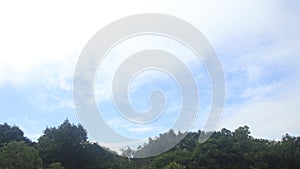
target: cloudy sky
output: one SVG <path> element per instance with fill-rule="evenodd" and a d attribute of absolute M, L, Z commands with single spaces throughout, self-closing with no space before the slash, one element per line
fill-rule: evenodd
<path fill-rule="evenodd" d="M 37 140 L 46 126 L 57 126 L 66 118 L 75 123 L 79 123 L 73 102 L 72 87 L 74 70 L 81 51 L 89 39 L 99 30 L 108 24 L 118 19 L 135 14 L 148 13 L 159 13 L 171 15 L 185 20 L 197 27 L 207 38 L 215 49 L 223 66 L 226 82 L 226 101 L 223 115 L 217 129 L 225 127 L 232 130 L 243 125 L 249 126 L 253 136 L 272 139 L 278 139 L 287 132 L 293 135 L 300 135 L 299 119 L 300 91 L 300 47 L 300 24 L 298 20 L 300 3 L 296 0 L 280 1 L 275 0 L 223 1 L 173 1 L 150 0 L 146 1 L 67 2 L 55 1 L 48 2 L 34 1 L 0 1 L 0 124 L 5 122 L 18 125 L 30 139 Z M 136 77 L 132 84 L 131 99 L 136 108 L 145 112 L 149 107 L 149 103 L 146 97 L 153 88 L 148 87 L 156 87 L 166 91 L 169 98 L 166 109 L 166 116 L 150 126 L 140 126 L 132 125 L 118 117 L 113 105 L 110 101 L 109 81 L 114 73 L 109 69 L 119 64 L 118 56 L 130 53 L 139 49 L 155 47 L 179 52 L 184 60 L 192 54 L 170 40 L 153 37 L 143 37 L 124 44 L 108 55 L 108 59 L 99 72 L 95 81 L 95 90 L 98 106 L 103 108 L 102 116 L 112 128 L 123 134 L 139 138 L 155 135 L 170 128 L 178 115 L 178 91 L 173 79 L 160 72 L 151 71 L 143 75 Z M 199 84 L 201 107 L 200 112 L 205 113 L 210 102 L 210 87 L 208 77 L 201 63 L 195 64 L 190 63 L 191 67 Z M 194 127 L 202 128 L 203 124 L 203 118 L 198 118 Z"/>

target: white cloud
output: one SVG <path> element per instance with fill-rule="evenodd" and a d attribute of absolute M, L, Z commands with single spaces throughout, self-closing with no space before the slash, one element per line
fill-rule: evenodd
<path fill-rule="evenodd" d="M 272 132 L 277 132 L 269 135 L 272 137 L 284 131 L 298 132 L 295 125 L 298 114 L 295 107 L 298 103 L 297 91 L 299 87 L 291 87 L 288 95 L 284 94 L 289 84 L 299 84 L 300 61 L 299 57 L 300 25 L 298 21 L 299 11 L 296 7 L 298 4 L 289 5 L 289 2 L 250 0 L 252 1 L 240 1 L 236 0 L 226 1 L 175 1 L 171 0 L 167 1 L 155 0 L 147 2 L 146 1 L 126 1 L 86 2 L 82 3 L 71 1 L 54 1 L 43 3 L 39 1 L 0 1 L 0 18 L 1 22 L 0 33 L 0 88 L 4 85 L 10 85 L 19 87 L 25 85 L 31 85 L 37 81 L 47 89 L 46 96 L 51 92 L 59 102 L 59 94 L 53 93 L 56 88 L 69 92 L 72 88 L 72 78 L 77 58 L 81 50 L 91 36 L 101 28 L 115 20 L 133 14 L 149 12 L 165 13 L 185 19 L 198 27 L 213 44 L 218 52 L 225 69 L 225 73 L 233 76 L 227 83 L 229 88 L 228 93 L 229 98 L 236 101 L 241 98 L 248 98 L 252 101 L 229 105 L 231 113 L 225 112 L 224 124 L 233 127 L 243 123 L 249 123 L 254 133 L 259 136 Z M 96 94 L 103 96 L 104 100 L 110 98 L 110 83 L 104 82 L 96 88 Z M 105 80 L 110 79 L 113 71 L 106 69 Z M 70 102 L 62 100 L 62 105 L 71 106 Z M 283 126 L 276 125 L 283 119 Z M 261 121 L 271 116 L 272 120 Z M 229 120 L 225 118 L 230 114 Z M 284 116 L 283 112 L 290 115 Z"/>
<path fill-rule="evenodd" d="M 256 102 L 246 102 L 230 110 L 236 112 L 231 115 L 224 118 L 220 127 L 221 128 L 225 127 L 233 130 L 240 126 L 247 125 L 249 126 L 253 136 L 263 138 L 275 139 L 279 139 L 283 134 L 288 133 L 294 135 L 300 135 L 299 121 L 300 117 L 299 109 L 298 107 L 300 98 L 299 96 L 300 92 L 299 88 L 294 86 L 295 87 L 288 89 L 284 90 L 281 94 L 275 97 L 267 99 L 260 100 Z"/>
<path fill-rule="evenodd" d="M 248 3 L 235 1 L 225 2 L 216 1 L 210 2 L 192 1 L 188 3 L 179 1 L 165 1 L 163 2 L 154 0 L 148 3 L 139 1 L 121 2 L 102 2 L 82 3 L 70 1 L 62 2 L 55 1 L 44 3 L 37 1 L 18 2 L 18 5 L 12 2 L 1 2 L 1 10 L 0 16 L 2 21 L 0 31 L 1 38 L 0 41 L 1 48 L 0 53 L 1 60 L 0 65 L 0 84 L 25 82 L 34 77 L 35 73 L 39 71 L 37 67 L 58 61 L 64 62 L 65 57 L 81 50 L 83 46 L 92 35 L 102 27 L 118 18 L 137 13 L 150 12 L 158 12 L 170 14 L 184 18 L 196 25 L 213 40 L 228 34 L 233 30 L 237 30 L 236 25 L 242 26 L 254 34 L 254 30 L 266 29 L 265 25 L 267 25 L 271 14 L 275 14 L 266 8 L 270 4 L 259 1 L 248 1 Z M 6 76 L 7 72 L 14 73 L 10 78 Z M 253 30 L 253 26 L 259 27 Z M 222 30 L 219 29 L 222 24 Z"/>
<path fill-rule="evenodd" d="M 225 115 L 219 128 L 226 127 L 233 130 L 240 126 L 245 125 L 249 126 L 253 136 L 257 137 L 273 139 L 279 139 L 283 134 L 288 133 L 295 135 L 300 135 L 300 129 L 298 125 L 298 121 L 300 114 L 298 110 L 300 89 L 300 64 L 299 55 L 300 51 L 298 45 L 300 41 L 299 30 L 300 23 L 294 24 L 295 17 L 286 18 L 286 21 L 279 20 L 278 22 L 282 24 L 282 27 L 275 27 L 273 24 L 273 29 L 268 36 L 272 38 L 265 44 L 260 43 L 261 39 L 265 39 L 264 35 L 256 40 L 260 47 L 248 47 L 253 50 L 246 54 L 236 57 L 236 60 L 231 60 L 231 64 L 225 65 L 225 71 L 229 72 L 234 75 L 228 79 L 227 84 L 229 89 L 228 92 L 229 99 L 234 100 L 225 108 Z M 287 16 L 287 10 L 280 15 Z"/>
<path fill-rule="evenodd" d="M 0 43 L 1 47 L 0 54 L 1 59 L 0 64 L 0 84 L 10 83 L 15 84 L 30 81 L 29 79 L 36 78 L 36 72 L 40 72 L 43 67 L 52 63 L 57 64 L 57 62 L 66 63 L 65 58 L 73 54 L 77 56 L 79 52 L 90 37 L 103 26 L 121 17 L 136 13 L 149 12 L 158 12 L 170 14 L 184 18 L 199 27 L 212 41 L 217 43 L 223 42 L 226 37 L 236 31 L 240 35 L 245 33 L 258 34 L 262 31 L 274 30 L 269 27 L 276 27 L 274 18 L 280 18 L 278 14 L 271 11 L 269 7 L 271 3 L 272 10 L 278 10 L 278 4 L 269 2 L 253 1 L 242 2 L 236 1 L 223 2 L 217 1 L 208 2 L 200 1 L 192 1 L 188 3 L 179 1 L 152 1 L 148 3 L 136 1 L 124 2 L 118 2 L 116 6 L 114 2 L 83 3 L 73 2 L 54 2 L 42 3 L 35 0 L 30 2 L 22 2 L 17 6 L 11 2 L 2 2 L 1 7 L 1 15 L 2 25 L 0 29 L 1 38 Z M 7 72 L 12 75 L 7 77 Z M 219 28 L 222 24 L 222 29 Z"/>

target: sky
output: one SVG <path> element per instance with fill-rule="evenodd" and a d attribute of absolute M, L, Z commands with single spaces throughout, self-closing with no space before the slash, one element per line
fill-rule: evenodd
<path fill-rule="evenodd" d="M 300 136 L 299 118 L 300 88 L 300 24 L 298 20 L 300 3 L 295 0 L 282 1 L 272 0 L 263 1 L 257 0 L 202 1 L 195 0 L 185 1 L 168 0 L 134 1 L 111 1 L 89 1 L 53 1 L 49 2 L 35 1 L 0 1 L 0 123 L 6 122 L 19 126 L 31 140 L 36 140 L 41 135 L 46 126 L 57 126 L 67 119 L 76 124 L 80 121 L 77 116 L 73 99 L 73 77 L 76 64 L 81 51 L 90 38 L 98 31 L 108 24 L 126 16 L 145 13 L 158 13 L 171 15 L 185 20 L 198 28 L 209 41 L 217 53 L 222 64 L 226 82 L 226 100 L 223 113 L 217 129 L 225 128 L 233 130 L 240 126 L 249 125 L 252 136 L 260 138 L 279 139 L 286 133 Z M 211 99 L 211 86 L 209 82 L 209 76 L 201 63 L 194 63 L 192 53 L 172 40 L 156 37 L 147 36 L 135 38 L 121 44 L 108 54 L 102 67 L 98 70 L 95 80 L 95 95 L 98 107 L 103 110 L 102 116 L 111 127 L 118 132 L 134 138 L 146 138 L 168 130 L 178 115 L 180 99 L 176 82 L 166 74 L 158 71 L 149 71 L 135 77 L 131 84 L 130 97 L 135 108 L 141 111 L 147 111 L 150 105 L 147 99 L 149 92 L 156 88 L 166 91 L 167 102 L 166 111 L 159 120 L 148 126 L 143 126 L 131 124 L 120 116 L 113 107 L 110 89 L 113 74 L 121 60 L 120 57 L 141 49 L 152 48 L 159 48 L 179 54 L 181 59 L 185 60 L 196 78 L 198 84 L 201 107 L 193 129 L 202 128 Z"/>

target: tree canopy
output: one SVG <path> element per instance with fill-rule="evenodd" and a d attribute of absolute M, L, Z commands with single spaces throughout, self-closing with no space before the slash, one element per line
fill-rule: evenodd
<path fill-rule="evenodd" d="M 16 142 L 17 141 L 12 141 L 12 142 L 5 144 L 0 150 L 0 168 L 7 169 L 25 169 L 23 168 L 32 169 L 41 169 L 42 167 L 42 162 L 41 158 L 40 158 L 37 150 L 33 147 L 28 146 L 24 141 Z"/>
<path fill-rule="evenodd" d="M 0 124 L 0 148 L 3 143 L 8 143 L 14 141 L 23 141 L 27 143 L 30 143 L 30 140 L 28 138 L 24 137 L 24 135 L 23 131 L 16 126 L 15 125 L 11 126 L 6 123 L 2 124 Z"/>
<path fill-rule="evenodd" d="M 5 123 L 0 125 L 0 139 L 1 143 L 0 152 L 0 169 L 17 169 L 21 168 L 36 169 L 95 169 L 110 168 L 155 169 L 159 168 L 168 169 L 209 169 L 220 168 L 228 169 L 259 168 L 264 169 L 283 168 L 296 169 L 300 168 L 300 137 L 294 137 L 288 134 L 284 135 L 280 141 L 253 138 L 250 134 L 250 130 L 248 126 L 239 127 L 235 131 L 231 131 L 225 128 L 217 132 L 213 132 L 210 138 L 205 143 L 200 143 L 198 140 L 200 133 L 205 134 L 205 131 L 182 133 L 171 130 L 154 138 L 149 138 L 149 142 L 133 150 L 129 147 L 122 149 L 123 153 L 127 158 L 116 155 L 116 153 L 96 143 L 90 142 L 87 137 L 87 133 L 81 125 L 75 125 L 66 120 L 57 127 L 47 127 L 37 143 L 33 143 L 25 137 L 22 130 L 15 126 L 11 126 Z M 155 152 L 167 149 L 171 143 L 179 143 L 168 151 L 156 156 L 140 159 L 135 157 L 144 153 Z M 187 135 L 182 140 L 181 137 Z"/>

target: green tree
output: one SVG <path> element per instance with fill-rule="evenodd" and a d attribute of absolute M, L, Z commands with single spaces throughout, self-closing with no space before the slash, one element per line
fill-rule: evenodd
<path fill-rule="evenodd" d="M 54 128 L 48 128 L 44 131 L 44 135 L 39 138 L 37 146 L 38 150 L 43 161 L 46 166 L 50 165 L 51 163 L 60 162 L 68 169 L 79 169 L 84 168 L 84 163 L 82 155 L 83 155 L 83 146 L 87 141 L 87 134 L 81 125 L 76 125 L 72 124 L 66 119 L 58 128 L 52 127 Z"/>
<path fill-rule="evenodd" d="M 185 169 L 187 168 L 182 165 L 175 162 L 171 162 L 171 163 L 164 167 L 164 169 Z"/>
<path fill-rule="evenodd" d="M 247 126 L 243 126 L 245 127 L 240 127 L 234 131 L 233 136 L 237 138 L 238 139 L 242 139 L 240 140 L 246 139 L 250 137 L 249 134 L 250 134 L 249 127 Z"/>
<path fill-rule="evenodd" d="M 133 153 L 135 157 L 143 157 L 151 155 L 156 155 L 166 151 L 172 148 L 173 148 L 173 146 L 178 144 L 183 139 L 186 134 L 187 133 L 180 133 L 180 131 L 177 135 L 173 130 L 169 130 L 168 132 L 161 134 L 158 135 L 160 136 L 153 138 L 155 139 L 149 138 L 149 139 L 148 143 L 140 147 L 139 148 L 137 151 L 132 151 L 129 153 Z M 128 148 L 126 152 L 122 150 L 124 153 L 128 153 Z"/>
<path fill-rule="evenodd" d="M 65 167 L 60 163 L 62 162 L 55 162 L 57 163 L 53 163 L 48 166 L 50 167 L 46 169 L 65 169 Z"/>
<path fill-rule="evenodd" d="M 22 130 L 21 130 L 16 126 L 11 126 L 6 123 L 2 124 L 0 124 L 0 148 L 2 143 L 8 143 L 14 141 L 23 141 L 27 143 L 30 143 L 30 140 L 28 138 L 24 137 L 24 134 Z"/>
<path fill-rule="evenodd" d="M 34 148 L 29 146 L 22 141 L 23 142 L 17 142 L 13 141 L 13 142 L 8 143 L 1 148 L 0 151 L 0 168 L 7 169 L 25 169 L 23 168 L 30 169 L 41 169 L 42 167 L 42 161 L 38 154 L 38 151 Z"/>

